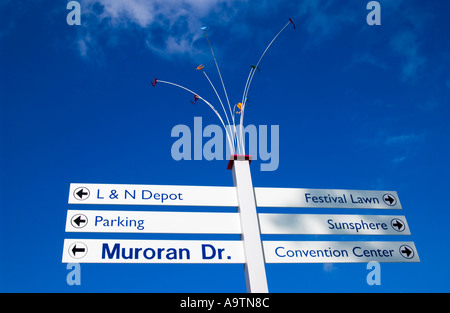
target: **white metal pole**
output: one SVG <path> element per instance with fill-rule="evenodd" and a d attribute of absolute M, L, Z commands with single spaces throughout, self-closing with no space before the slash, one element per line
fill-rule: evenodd
<path fill-rule="evenodd" d="M 242 232 L 242 239 L 246 258 L 245 269 L 247 292 L 252 293 L 268 293 L 268 288 L 265 267 L 263 251 L 260 235 L 259 223 L 256 209 L 256 205 L 249 164 L 249 159 L 245 160 L 243 156 L 233 156 L 235 159 L 232 169 L 233 173 L 233 180 L 237 191 L 238 203 L 238 211 L 240 216 Z"/>

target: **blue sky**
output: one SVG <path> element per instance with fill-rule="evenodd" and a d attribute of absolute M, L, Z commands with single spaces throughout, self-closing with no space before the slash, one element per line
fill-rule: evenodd
<path fill-rule="evenodd" d="M 278 39 L 261 63 L 249 94 L 251 104 L 246 112 L 246 124 L 280 126 L 279 168 L 274 172 L 261 172 L 258 159 L 251 166 L 254 186 L 338 189 L 396 190 L 402 203 L 403 211 L 389 213 L 406 215 L 412 234 L 406 240 L 415 242 L 422 263 L 381 264 L 381 286 L 368 286 L 366 264 L 266 264 L 269 291 L 277 292 L 448 292 L 449 266 L 448 199 L 450 112 L 450 50 L 448 38 L 448 4 L 413 0 L 381 1 L 381 26 L 370 26 L 366 23 L 367 1 L 205 1 L 81 0 L 81 26 L 67 26 L 65 1 L 2 1 L 0 5 L 0 237 L 0 291 L 65 292 L 120 291 L 155 292 L 246 292 L 243 265 L 81 264 L 81 286 L 68 286 L 66 282 L 68 271 L 61 259 L 64 238 L 113 239 L 240 239 L 234 235 L 73 234 L 64 232 L 67 209 L 111 209 L 105 205 L 84 207 L 67 204 L 70 183 L 87 183 L 230 186 L 234 183 L 224 160 L 174 161 L 170 152 L 175 139 L 170 136 L 173 126 L 183 123 L 193 128 L 194 116 L 202 116 L 204 125 L 220 123 L 204 104 L 190 104 L 191 95 L 164 85 L 153 88 L 149 83 L 154 77 L 179 83 L 214 99 L 214 95 L 203 76 L 194 69 L 201 63 L 205 65 L 217 87 L 219 83 L 206 40 L 199 28 L 206 25 L 232 103 L 239 102 L 251 63 L 255 63 L 268 43 L 291 16 L 297 29 L 288 28 Z M 259 212 L 283 213 L 386 214 L 377 210 L 297 209 L 269 209 Z M 288 240 L 404 240 L 388 236 L 289 236 Z M 173 210 L 207 210 L 232 212 L 234 208 L 169 208 Z M 266 236 L 263 240 L 286 240 L 283 236 Z M 112 209 L 139 210 L 131 206 L 119 206 Z M 163 207 L 153 207 L 148 210 L 167 210 Z"/>

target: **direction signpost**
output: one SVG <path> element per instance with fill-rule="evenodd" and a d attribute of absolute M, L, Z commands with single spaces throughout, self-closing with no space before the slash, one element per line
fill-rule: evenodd
<path fill-rule="evenodd" d="M 415 246 L 413 242 L 398 242 L 368 241 L 364 242 L 358 241 L 263 241 L 266 263 L 367 263 L 371 261 L 384 262 L 420 262 Z"/>
<path fill-rule="evenodd" d="M 85 263 L 244 263 L 245 259 L 242 242 L 238 241 L 227 241 L 173 240 L 117 240 L 69 239 L 65 239 L 64 244 L 62 261 L 68 263 L 72 262 Z"/>
<path fill-rule="evenodd" d="M 194 212 L 175 212 L 119 211 L 87 210 L 68 210 L 66 225 L 66 232 L 136 233 L 163 233 L 228 234 L 241 234 L 241 227 L 238 213 Z"/>
<path fill-rule="evenodd" d="M 122 205 L 152 205 L 175 206 L 214 206 L 237 207 L 237 201 L 236 191 L 234 187 L 193 186 L 150 185 L 109 184 L 75 184 L 70 184 L 69 200 L 68 204 L 104 204 L 109 205 L 113 204 Z"/>
<path fill-rule="evenodd" d="M 276 207 L 309 208 L 340 208 L 363 209 L 400 209 L 402 208 L 396 191 L 347 190 L 313 189 L 289 188 L 255 188 L 256 201 L 258 207 Z"/>
<path fill-rule="evenodd" d="M 265 293 L 269 291 L 264 263 L 363 263 L 372 261 L 383 262 L 421 262 L 413 241 L 261 241 L 261 235 L 372 235 L 409 236 L 411 232 L 405 215 L 318 214 L 315 209 L 327 208 L 340 209 L 363 209 L 402 210 L 397 191 L 385 191 L 331 189 L 265 188 L 253 187 L 249 165 L 251 156 L 233 156 L 227 168 L 232 169 L 234 187 L 147 185 L 72 183 L 70 187 L 68 203 L 72 205 L 156 205 L 163 208 L 158 211 L 107 210 L 79 210 L 71 209 L 67 210 L 66 233 L 150 233 L 203 234 L 241 234 L 241 240 L 146 240 L 100 239 L 64 239 L 62 262 L 100 263 L 244 263 L 247 292 Z M 187 212 L 182 209 L 178 212 L 168 212 L 163 209 L 167 206 L 202 206 L 237 207 L 237 212 Z M 315 214 L 271 213 L 257 213 L 257 207 L 294 208 L 312 209 Z"/>
<path fill-rule="evenodd" d="M 188 234 L 192 233 L 199 234 L 242 234 L 239 213 L 197 212 L 126 211 L 88 210 L 67 210 L 66 232 L 132 233 L 183 233 Z M 411 235 L 405 216 L 389 215 L 357 215 L 285 214 L 259 213 L 258 215 L 260 234 L 288 234 L 339 235 Z"/>
<path fill-rule="evenodd" d="M 259 214 L 259 220 L 262 234 L 303 234 L 326 235 L 411 235 L 405 216 L 381 215 L 332 215 L 310 214 Z"/>

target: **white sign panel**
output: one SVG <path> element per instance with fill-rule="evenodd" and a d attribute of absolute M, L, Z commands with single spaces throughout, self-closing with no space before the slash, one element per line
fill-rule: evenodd
<path fill-rule="evenodd" d="M 238 213 L 194 212 L 159 212 L 137 211 L 68 210 L 66 224 L 66 232 L 102 232 L 125 233 L 183 233 L 212 234 L 241 234 L 240 220 Z"/>
<path fill-rule="evenodd" d="M 328 235 L 411 235 L 405 216 L 400 216 L 384 215 L 380 216 L 374 215 L 332 215 L 310 214 L 270 214 L 262 213 L 257 216 L 259 216 L 260 228 L 262 234 L 305 234 Z"/>
<path fill-rule="evenodd" d="M 256 201 L 258 207 L 286 207 L 317 208 L 341 208 L 364 209 L 401 209 L 401 205 L 396 191 L 374 191 L 352 190 L 305 189 L 295 188 L 267 188 L 255 187 L 255 193 Z"/>
<path fill-rule="evenodd" d="M 340 241 L 263 241 L 265 260 L 266 263 L 366 263 L 371 261 L 384 262 L 420 262 L 416 248 L 413 242 L 393 242 L 367 241 L 363 242 L 359 241 L 354 242 Z"/>
<path fill-rule="evenodd" d="M 71 263 L 75 262 L 80 263 L 245 263 L 245 258 L 242 241 L 229 241 L 165 240 L 104 240 L 82 239 L 65 239 L 64 244 L 62 260 L 63 263 Z"/>
<path fill-rule="evenodd" d="M 70 188 L 68 204 L 110 204 L 133 205 L 196 206 L 237 206 L 237 196 L 235 187 L 190 186 L 160 185 L 137 185 L 115 184 L 84 184 L 72 183 Z"/>

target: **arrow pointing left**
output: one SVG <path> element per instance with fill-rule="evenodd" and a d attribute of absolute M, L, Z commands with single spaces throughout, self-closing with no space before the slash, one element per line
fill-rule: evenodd
<path fill-rule="evenodd" d="M 86 226 L 88 221 L 87 217 L 85 215 L 81 214 L 75 214 L 71 219 L 71 225 L 76 228 L 82 228 Z"/>
<path fill-rule="evenodd" d="M 88 198 L 90 194 L 90 192 L 88 188 L 82 187 L 80 187 L 76 189 L 75 190 L 73 194 L 74 196 L 77 200 L 84 200 Z"/>
<path fill-rule="evenodd" d="M 73 255 L 76 256 L 76 253 L 79 252 L 85 252 L 85 248 L 77 248 L 76 245 L 75 245 L 72 250 Z"/>
<path fill-rule="evenodd" d="M 80 258 L 84 257 L 87 253 L 87 247 L 84 243 L 80 242 L 75 242 L 77 243 L 73 243 L 69 248 L 69 255 L 73 258 L 79 259 Z"/>

